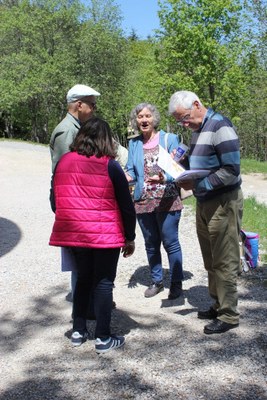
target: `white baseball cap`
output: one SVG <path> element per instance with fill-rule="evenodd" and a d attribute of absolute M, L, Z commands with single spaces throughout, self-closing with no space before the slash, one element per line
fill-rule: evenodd
<path fill-rule="evenodd" d="M 77 84 L 70 89 L 67 94 L 67 103 L 71 103 L 76 101 L 84 97 L 91 96 L 100 96 L 100 93 L 96 91 L 92 88 L 88 86 L 80 84 Z"/>

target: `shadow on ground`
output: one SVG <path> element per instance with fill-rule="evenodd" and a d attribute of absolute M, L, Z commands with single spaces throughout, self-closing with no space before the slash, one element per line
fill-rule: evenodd
<path fill-rule="evenodd" d="M 129 288 L 133 288 L 140 284 L 144 286 L 149 286 L 151 282 L 151 277 L 149 267 L 148 265 L 144 265 L 137 268 L 131 276 L 129 280 L 128 286 Z M 170 286 L 169 274 L 169 270 L 163 268 L 163 284 L 166 289 Z M 184 280 L 188 280 L 192 278 L 193 277 L 192 273 L 188 271 L 184 271 Z"/>
<path fill-rule="evenodd" d="M 22 234 L 20 228 L 13 222 L 5 218 L 0 218 L 0 257 L 11 251 L 18 243 L 20 241 Z"/>
<path fill-rule="evenodd" d="M 246 379 L 241 379 L 214 391 L 214 386 L 210 385 L 210 369 L 213 364 L 219 365 L 223 373 L 226 364 L 237 368 L 245 363 L 250 368 L 262 370 L 264 360 L 262 354 L 266 353 L 267 341 L 265 330 L 265 322 L 262 317 L 266 311 L 265 300 L 259 298 L 257 302 L 246 310 L 244 323 L 251 334 L 244 339 L 238 329 L 232 331 L 220 337 L 206 337 L 198 325 L 191 326 L 186 316 L 207 300 L 207 289 L 202 286 L 195 286 L 185 291 L 184 296 L 194 308 L 181 311 L 174 309 L 173 314 L 177 314 L 177 318 L 170 318 L 170 313 L 151 313 L 148 309 L 146 314 L 141 316 L 137 308 L 130 314 L 120 309 L 115 309 L 112 314 L 112 328 L 120 334 L 131 334 L 131 340 L 127 341 L 125 348 L 106 355 L 97 356 L 90 341 L 77 350 L 71 347 L 62 334 L 62 338 L 50 336 L 50 331 L 56 332 L 53 327 L 62 325 L 62 316 L 58 297 L 64 298 L 66 288 L 61 285 L 50 290 L 45 297 L 37 296 L 32 298 L 32 304 L 25 318 L 21 319 L 4 313 L 0 323 L 0 344 L 3 355 L 22 354 L 31 340 L 37 344 L 41 332 L 45 345 L 43 352 L 38 352 L 24 364 L 16 357 L 17 362 L 23 373 L 23 380 L 15 383 L 0 393 L 0 400 L 73 400 L 78 398 L 82 400 L 96 398 L 112 400 L 117 399 L 164 399 L 173 399 L 174 390 L 177 399 L 199 398 L 200 390 L 202 397 L 211 400 L 254 400 L 265 399 L 265 388 Z M 168 392 L 168 378 L 169 374 L 177 380 L 178 384 Z M 252 285 L 249 289 L 249 296 L 256 296 L 259 288 Z M 48 348 L 54 340 L 63 342 L 54 348 Z M 162 380 L 152 379 L 153 374 L 161 376 Z M 11 374 L 14 366 L 6 364 Z M 190 384 L 190 395 L 188 398 L 186 389 Z M 245 296 L 242 300 L 245 308 L 246 302 Z M 159 339 L 157 333 L 164 330 Z M 183 382 L 179 382 L 179 376 L 183 376 Z M 144 376 L 145 368 L 148 374 Z M 191 318 L 197 317 L 192 314 Z"/>

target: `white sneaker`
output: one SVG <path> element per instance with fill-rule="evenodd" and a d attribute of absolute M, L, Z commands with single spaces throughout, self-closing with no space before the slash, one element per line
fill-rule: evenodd
<path fill-rule="evenodd" d="M 77 331 L 76 331 L 72 333 L 71 339 L 72 345 L 76 347 L 79 346 L 87 340 L 88 336 L 88 332 L 85 332 L 82 334 Z"/>

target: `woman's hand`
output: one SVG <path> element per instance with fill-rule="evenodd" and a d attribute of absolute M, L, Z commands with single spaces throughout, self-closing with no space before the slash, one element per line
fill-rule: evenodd
<path fill-rule="evenodd" d="M 146 179 L 146 182 L 163 183 L 165 182 L 165 178 L 164 174 L 160 171 L 159 173 L 149 177 L 150 178 Z"/>
<path fill-rule="evenodd" d="M 126 245 L 122 247 L 121 252 L 123 253 L 123 257 L 127 258 L 128 257 L 132 255 L 134 253 L 135 249 L 135 241 L 130 241 L 126 240 L 125 244 Z"/>
<path fill-rule="evenodd" d="M 134 181 L 133 180 L 133 178 L 126 172 L 125 171 L 125 175 L 128 182 Z"/>
<path fill-rule="evenodd" d="M 177 152 L 177 151 L 178 150 L 174 149 L 169 153 L 172 158 L 173 159 L 174 159 Z"/>

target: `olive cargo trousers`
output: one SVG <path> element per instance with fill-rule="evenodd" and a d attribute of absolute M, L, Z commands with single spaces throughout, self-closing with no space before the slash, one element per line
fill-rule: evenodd
<path fill-rule="evenodd" d="M 197 201 L 196 218 L 196 225 L 198 238 L 202 254 L 204 265 L 208 273 L 209 293 L 211 297 L 215 300 L 214 308 L 218 311 L 218 319 L 228 323 L 235 324 L 239 322 L 239 314 L 237 310 L 238 297 L 237 288 L 237 279 L 240 268 L 240 256 L 239 235 L 241 227 L 243 208 L 243 195 L 241 189 L 237 189 L 218 196 L 212 199 L 203 202 Z"/>

